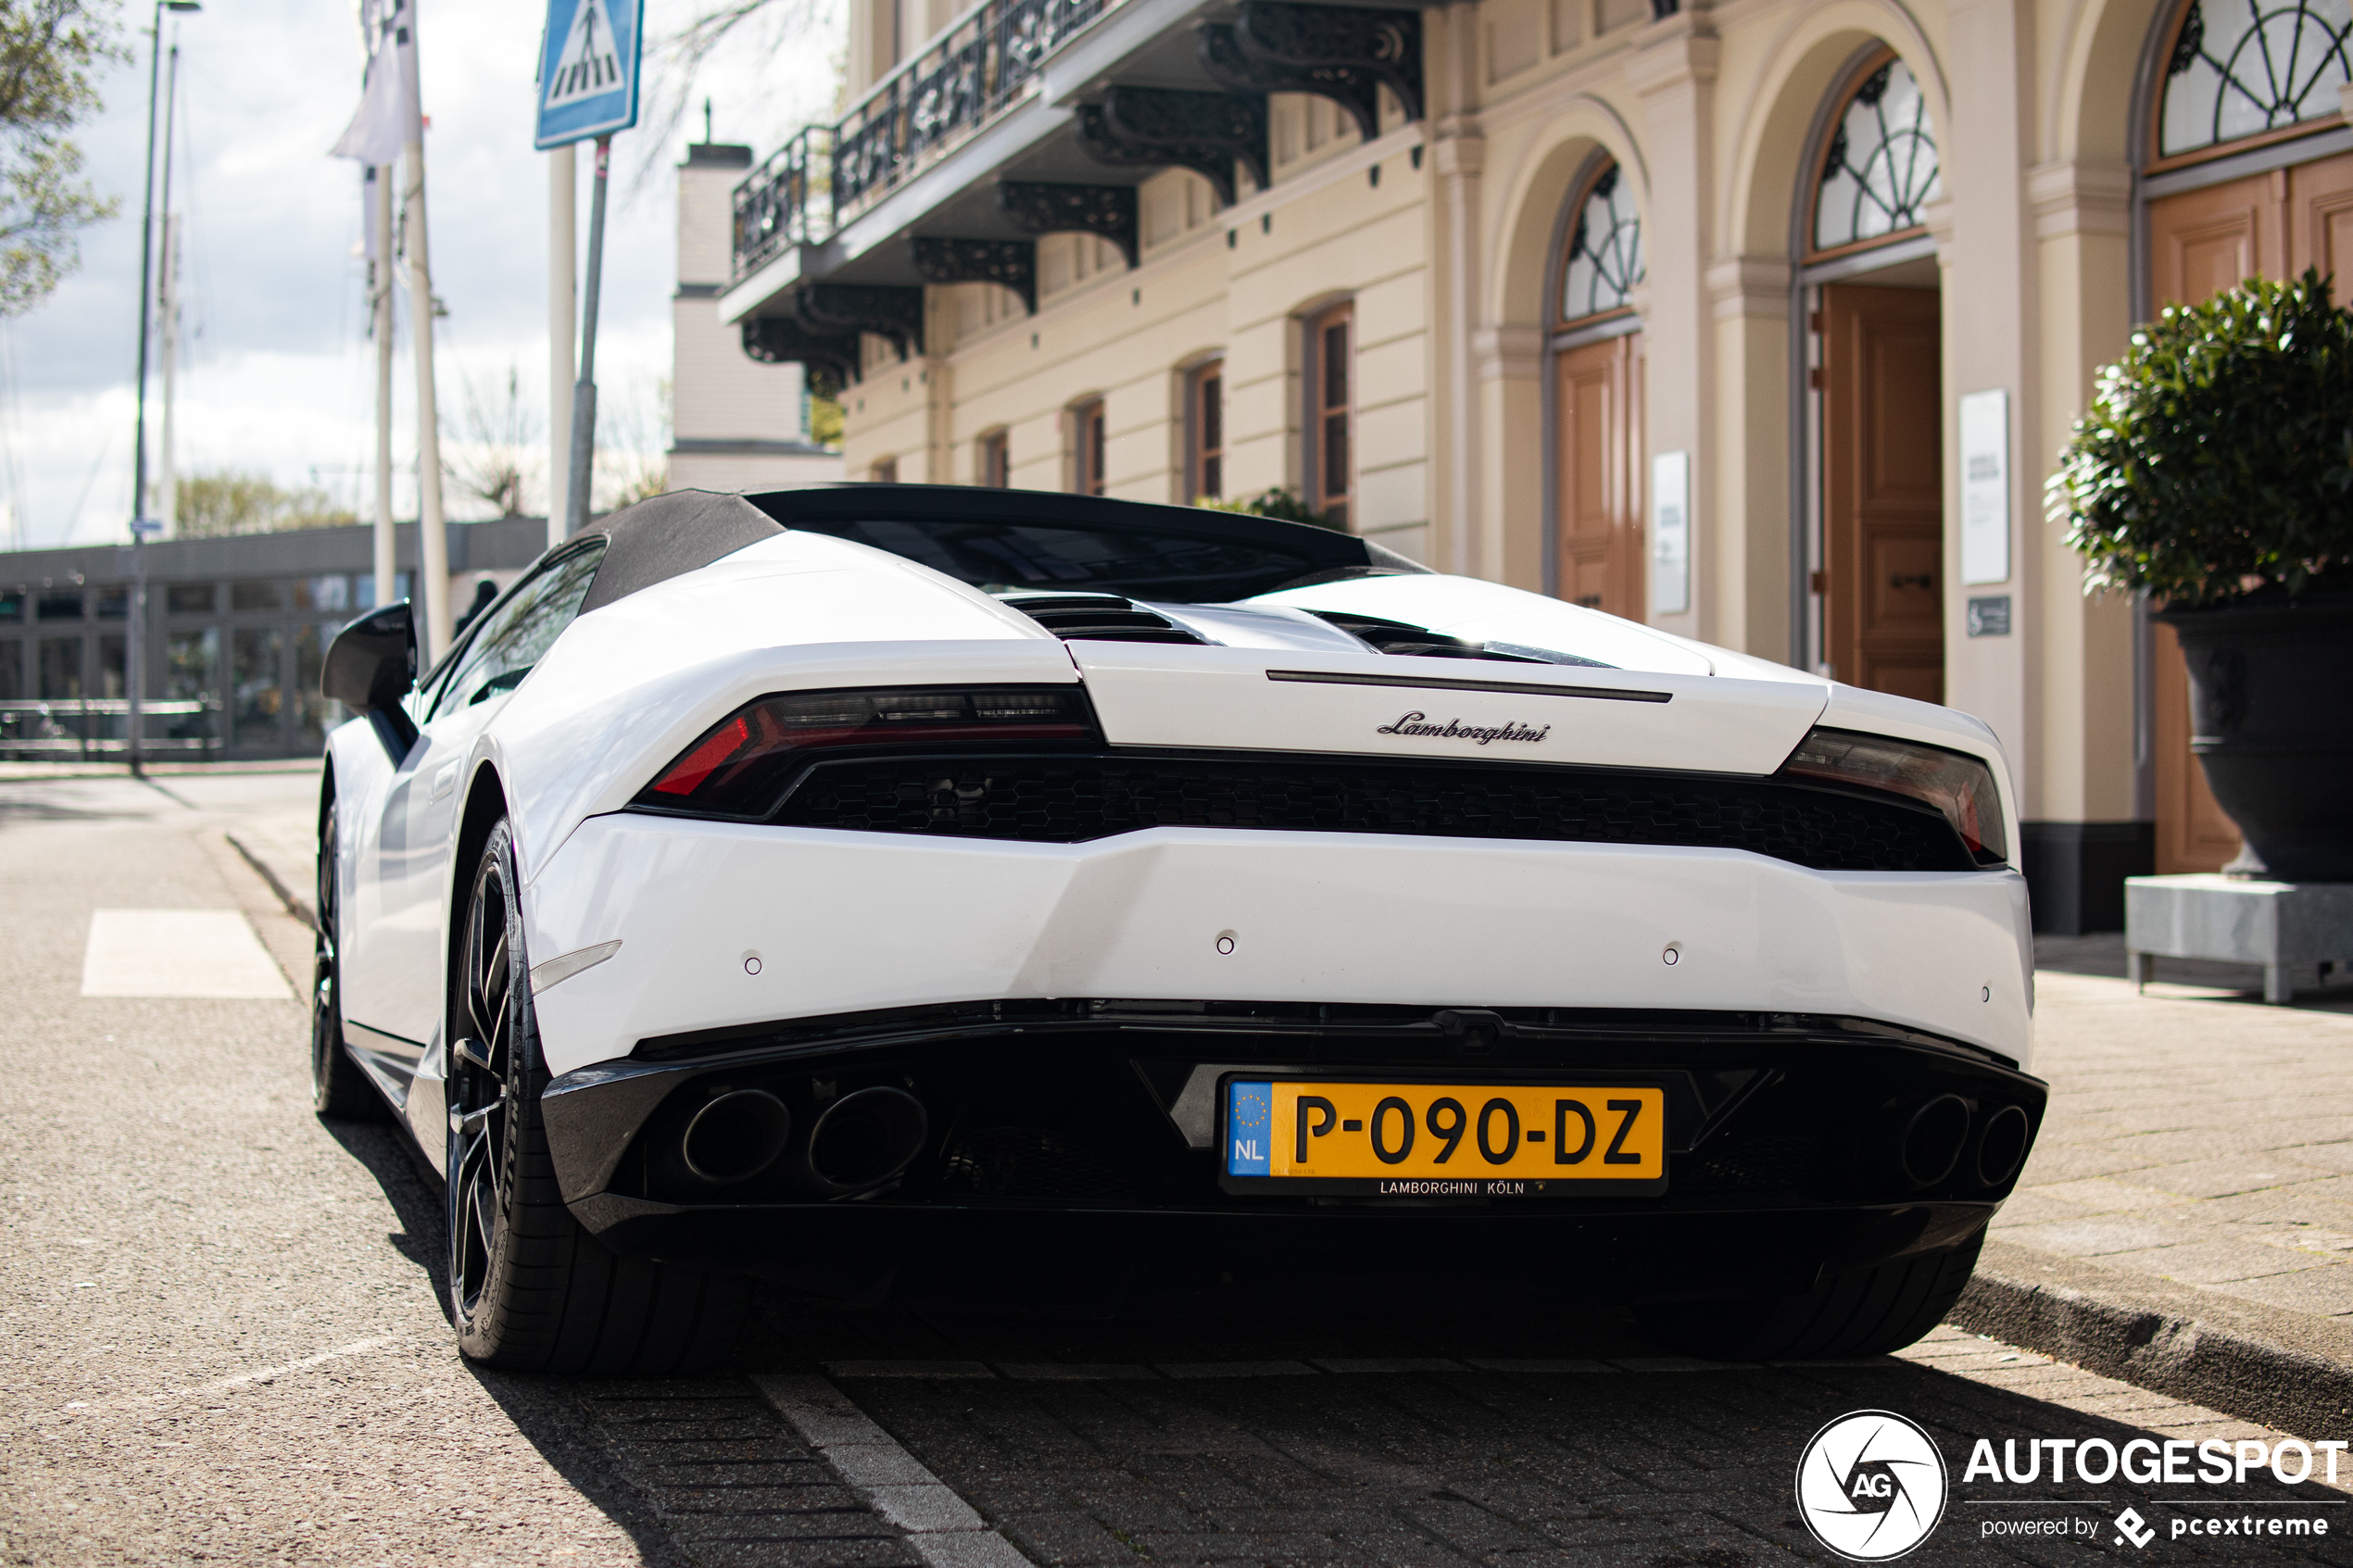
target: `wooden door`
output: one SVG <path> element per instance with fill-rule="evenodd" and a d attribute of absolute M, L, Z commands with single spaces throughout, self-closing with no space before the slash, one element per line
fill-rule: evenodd
<path fill-rule="evenodd" d="M 2292 277 L 2310 265 L 2339 277 L 2338 302 L 2344 304 L 2353 274 L 2353 153 L 2159 198 L 2149 206 L 2152 307 L 2200 301 L 2254 276 Z M 2188 683 L 2182 655 L 2170 628 L 2153 629 L 2151 696 L 2156 802 L 2156 870 L 2162 874 L 2216 871 L 2238 853 L 2241 836 L 2213 798 L 2189 746 Z"/>
<path fill-rule="evenodd" d="M 1827 650 L 1835 679 L 1856 685 L 1931 702 L 1944 699 L 1941 310 L 1937 290 L 1841 284 L 1823 288 L 1824 445 L 1823 453 Z"/>
<path fill-rule="evenodd" d="M 1644 618 L 1642 422 L 1643 352 L 1641 333 L 1629 333 L 1561 352 L 1555 358 L 1555 506 L 1560 596 L 1583 606 L 1638 621 Z"/>

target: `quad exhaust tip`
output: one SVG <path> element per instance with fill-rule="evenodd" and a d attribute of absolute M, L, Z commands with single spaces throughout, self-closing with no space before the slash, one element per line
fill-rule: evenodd
<path fill-rule="evenodd" d="M 1898 1146 L 1900 1165 L 1906 1180 L 1916 1189 L 1929 1187 L 1944 1180 L 1957 1166 L 1968 1138 L 1971 1118 L 1969 1104 L 1955 1094 L 1940 1094 L 1924 1102 L 1913 1114 L 1901 1134 Z"/>
<path fill-rule="evenodd" d="M 2014 1105 L 2000 1108 L 1985 1120 L 1977 1145 L 1976 1173 L 1981 1184 L 1989 1187 L 2000 1185 L 2016 1173 L 2024 1158 L 2030 1135 L 2029 1121 L 2023 1110 Z"/>
<path fill-rule="evenodd" d="M 686 1168 L 697 1179 L 713 1185 L 727 1185 L 754 1178 L 772 1167 L 791 1141 L 793 1113 L 781 1099 L 762 1089 L 734 1090 L 712 1098 L 696 1113 L 684 1135 L 681 1149 Z"/>
<path fill-rule="evenodd" d="M 798 1157 L 801 1183 L 826 1196 L 839 1197 L 872 1191 L 897 1177 L 922 1149 L 928 1135 L 928 1116 L 921 1101 L 900 1088 L 880 1085 L 859 1089 L 833 1102 L 816 1119 Z"/>

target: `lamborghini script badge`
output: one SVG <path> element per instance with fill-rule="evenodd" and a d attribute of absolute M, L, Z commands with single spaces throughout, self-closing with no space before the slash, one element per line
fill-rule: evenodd
<path fill-rule="evenodd" d="M 1391 724 L 1379 727 L 1376 733 L 1383 734 L 1472 739 L 1483 746 L 1494 741 L 1516 742 L 1531 744 L 1542 742 L 1550 733 L 1551 725 L 1534 729 L 1510 721 L 1500 726 L 1481 727 L 1466 726 L 1453 719 L 1441 724 L 1430 721 L 1423 712 L 1412 710 Z"/>

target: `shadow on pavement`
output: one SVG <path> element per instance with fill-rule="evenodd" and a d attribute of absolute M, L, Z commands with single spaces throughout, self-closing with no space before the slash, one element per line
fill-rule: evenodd
<path fill-rule="evenodd" d="M 1384 1297 L 1168 1275 L 1086 1299 L 1056 1297 L 1056 1281 L 919 1282 L 842 1300 L 770 1288 L 742 1359 L 824 1371 L 861 1408 L 1039 1562 L 1134 1560 L 1305 1563 L 1537 1561 L 1668 1568 L 1755 1568 L 1779 1560 L 1830 1561 L 1797 1519 L 1791 1487 L 1815 1435 L 1854 1412 L 1894 1411 L 1930 1433 L 1950 1480 L 1943 1521 L 1907 1562 L 2040 1562 L 2139 1555 L 2118 1537 L 2126 1510 L 2158 1532 L 2167 1557 L 2204 1562 L 2339 1561 L 2353 1515 L 2341 1491 L 2282 1484 L 2259 1469 L 2241 1485 L 2197 1482 L 2196 1441 L 2246 1436 L 2247 1428 L 2026 1356 L 2006 1386 L 1891 1357 L 1840 1363 L 1727 1366 L 1657 1356 L 1624 1314 L 1484 1295 L 1477 1278 L 1403 1278 Z M 2106 1475 L 2053 1482 L 2053 1449 L 2186 1441 L 2191 1479 L 2170 1486 Z M 2003 1348 L 1951 1333 L 1937 1351 L 1962 1364 L 1992 1361 Z M 2249 1537 L 2272 1516 L 2329 1524 L 2329 1537 Z M 2226 1516 L 2242 1522 L 2221 1540 L 2185 1531 Z M 2030 1481 L 1970 1465 L 1981 1451 Z M 1841 1482 L 1863 1473 L 1849 1452 Z"/>
<path fill-rule="evenodd" d="M 37 789 L 0 784 L 0 832 L 14 824 L 134 822 L 153 818 L 161 804 L 150 798 L 133 797 L 117 804 L 105 803 L 89 797 L 77 797 L 49 785 Z"/>
<path fill-rule="evenodd" d="M 647 1564 L 683 1562 L 670 1531 L 653 1515 L 635 1486 L 621 1474 L 586 1404 L 602 1386 L 589 1380 L 495 1372 L 466 1362 L 468 1373 L 561 1478 L 627 1534 Z M 401 1225 L 384 1239 L 417 1270 L 416 1289 L 430 1292 L 446 1320 L 449 1313 L 446 1214 L 439 1179 L 423 1165 L 410 1142 L 390 1123 L 321 1120 L 320 1123 L 376 1182 Z"/>

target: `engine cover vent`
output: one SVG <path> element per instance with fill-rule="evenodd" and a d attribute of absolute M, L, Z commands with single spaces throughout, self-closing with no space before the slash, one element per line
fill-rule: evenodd
<path fill-rule="evenodd" d="M 999 597 L 1063 640 L 1202 645 L 1207 640 L 1151 610 L 1139 608 L 1125 597 L 1110 593 L 1002 593 Z"/>
<path fill-rule="evenodd" d="M 1365 643 L 1381 654 L 1570 665 L 1596 668 L 1617 668 L 1597 660 L 1546 649 L 1493 642 L 1471 642 L 1403 622 L 1351 612 L 1311 610 L 1312 614 Z"/>

